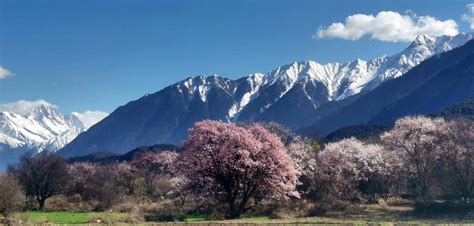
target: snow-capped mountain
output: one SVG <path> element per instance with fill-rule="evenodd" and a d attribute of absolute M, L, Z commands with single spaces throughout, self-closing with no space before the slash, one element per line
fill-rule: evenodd
<path fill-rule="evenodd" d="M 322 110 L 333 103 L 348 102 L 365 92 L 372 90 L 385 82 L 399 77 L 428 58 L 460 46 L 473 38 L 472 32 L 453 37 L 443 36 L 439 37 L 419 36 L 404 50 L 392 56 L 386 56 L 366 61 L 359 59 L 346 63 L 336 63 L 322 64 L 312 61 L 297 62 L 277 68 L 265 74 L 257 73 L 235 80 L 229 79 L 215 75 L 211 76 L 200 76 L 189 78 L 167 87 L 160 91 L 143 97 L 120 107 L 91 129 L 81 134 L 60 151 L 65 155 L 85 154 L 96 151 L 105 151 L 122 152 L 139 146 L 160 143 L 170 143 L 179 144 L 186 135 L 187 131 L 195 122 L 205 119 L 223 120 L 231 122 L 274 121 L 294 129 L 307 126 L 319 118 Z"/>
<path fill-rule="evenodd" d="M 12 149 L 19 149 L 17 148 L 29 149 L 39 151 L 46 149 L 51 151 L 55 151 L 61 148 L 73 139 L 80 133 L 86 130 L 86 129 L 82 122 L 76 117 L 72 115 L 65 116 L 58 112 L 53 105 L 40 105 L 23 114 L 7 111 L 0 112 L 0 143 L 5 145 Z"/>
<path fill-rule="evenodd" d="M 460 46 L 473 38 L 473 32 L 452 37 L 446 36 L 434 37 L 426 35 L 418 36 L 409 47 L 399 53 L 392 56 L 387 56 L 366 61 L 359 59 L 346 63 L 334 63 L 322 64 L 312 61 L 297 62 L 280 67 L 266 74 L 257 73 L 236 81 L 238 84 L 233 85 L 228 82 L 222 87 L 236 100 L 230 108 L 226 117 L 229 121 L 239 121 L 239 117 L 242 113 L 247 116 L 242 120 L 248 121 L 255 119 L 256 115 L 261 114 L 278 102 L 292 89 L 300 89 L 315 110 L 322 104 L 331 101 L 344 99 L 364 91 L 372 90 L 384 82 L 400 76 L 430 57 Z M 205 102 L 213 83 L 206 83 L 206 76 L 200 76 L 198 82 L 193 82 L 197 78 L 190 78 L 182 82 L 188 89 L 188 94 L 198 92 L 201 99 Z M 253 108 L 245 113 L 246 107 L 251 101 L 258 104 L 257 109 Z M 271 90 L 271 99 L 266 95 Z M 245 91 L 240 90 L 243 85 Z M 177 86 L 183 86 L 179 82 Z M 260 101 L 257 99 L 265 99 Z"/>
<path fill-rule="evenodd" d="M 314 131 L 319 131 L 319 133 L 324 135 L 339 129 L 344 132 L 344 127 L 358 126 L 363 125 L 385 125 L 407 115 L 434 115 L 444 108 L 455 105 L 474 98 L 474 40 L 460 47 L 444 53 L 437 55 L 426 60 L 400 77 L 384 83 L 369 92 L 358 95 L 357 99 L 353 101 L 349 104 L 319 119 L 309 127 L 299 130 L 310 135 Z"/>
<path fill-rule="evenodd" d="M 391 79 L 396 78 L 402 75 L 412 68 L 419 64 L 430 57 L 463 45 L 470 40 L 473 39 L 474 33 L 464 33 L 453 37 L 445 36 L 436 37 L 425 35 L 418 36 L 411 44 L 410 46 L 401 52 L 392 56 L 385 58 L 386 62 L 379 68 L 376 76 L 366 85 L 366 89 L 373 89 L 385 81 Z"/>
<path fill-rule="evenodd" d="M 69 115 L 63 115 L 57 109 L 58 107 L 43 100 L 31 101 L 19 100 L 21 101 L 4 104 L 0 104 L 0 172 L 8 164 L 18 161 L 18 157 L 25 152 L 39 152 L 45 150 L 56 151 L 63 147 L 81 133 L 85 131 L 92 125 L 106 116 L 106 112 L 92 111 L 81 113 L 74 112 Z"/>
<path fill-rule="evenodd" d="M 367 61 L 359 59 L 346 63 L 334 63 L 322 64 L 312 61 L 296 62 L 292 64 L 280 67 L 264 75 L 258 74 L 257 86 L 251 91 L 252 95 L 256 94 L 258 90 L 264 89 L 274 84 L 283 86 L 284 87 L 279 95 L 279 99 L 297 84 L 317 83 L 323 86 L 327 94 L 328 101 L 336 100 L 340 100 L 361 92 L 363 90 L 369 90 L 374 88 L 386 81 L 400 76 L 430 57 L 463 45 L 474 37 L 474 33 L 465 33 L 453 37 L 447 36 L 436 37 L 425 35 L 419 36 L 412 42 L 410 46 L 399 53 L 392 56 L 388 56 L 377 58 Z M 255 80 L 256 75 L 249 75 L 248 80 Z"/>

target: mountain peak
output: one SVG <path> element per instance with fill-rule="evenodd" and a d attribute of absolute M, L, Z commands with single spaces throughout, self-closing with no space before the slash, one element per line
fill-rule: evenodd
<path fill-rule="evenodd" d="M 50 105 L 46 105 L 42 104 L 37 106 L 36 106 L 29 111 L 28 116 L 44 116 L 48 115 L 53 116 L 57 116 L 61 114 L 57 111 L 57 107 Z"/>
<path fill-rule="evenodd" d="M 17 102 L 4 104 L 0 105 L 0 145 L 10 149 L 22 151 L 41 151 L 45 149 L 55 151 L 63 147 L 80 133 L 86 129 L 83 123 L 76 117 L 72 115 L 64 115 L 57 111 L 58 107 L 43 100 L 33 101 L 26 101 L 22 100 Z"/>
<path fill-rule="evenodd" d="M 424 35 L 420 35 L 416 37 L 416 38 L 407 49 L 419 49 L 420 47 L 427 48 L 435 52 L 433 53 L 437 54 L 441 52 L 452 50 L 451 49 L 462 45 L 474 37 L 474 33 L 470 32 L 466 33 L 460 33 L 454 36 L 448 36 L 444 35 L 440 36 Z"/>
<path fill-rule="evenodd" d="M 412 45 L 433 45 L 435 42 L 437 38 L 437 37 L 429 35 L 418 35 L 412 43 L 414 44 Z"/>
<path fill-rule="evenodd" d="M 0 144 L 6 144 L 14 148 L 18 148 L 35 149 L 36 151 L 40 151 L 46 148 L 52 151 L 56 151 L 70 141 L 81 132 L 85 130 L 84 126 L 75 119 L 61 114 L 53 107 L 45 105 L 39 105 L 29 110 L 29 114 L 24 115 L 8 111 L 1 112 L 0 123 Z M 64 142 L 55 141 L 54 147 L 49 145 L 53 140 L 59 140 Z M 15 141 L 15 145 L 9 145 L 13 139 Z M 64 134 L 67 134 L 68 139 L 64 138 Z"/>
<path fill-rule="evenodd" d="M 47 111 L 53 109 L 57 109 L 58 107 L 44 100 L 40 99 L 35 101 L 20 100 L 16 102 L 9 103 L 3 104 L 0 105 L 0 112 L 8 111 L 11 112 L 26 116 L 30 114 L 35 111 L 40 111 L 42 110 Z"/>
<path fill-rule="evenodd" d="M 171 86 L 176 87 L 180 93 L 185 93 L 193 98 L 195 95 L 199 95 L 199 97 L 204 103 L 207 99 L 207 95 L 210 90 L 217 87 L 229 91 L 229 87 L 228 83 L 229 79 L 220 76 L 216 74 L 209 76 L 205 75 L 201 75 L 193 77 L 190 77 L 177 83 Z"/>

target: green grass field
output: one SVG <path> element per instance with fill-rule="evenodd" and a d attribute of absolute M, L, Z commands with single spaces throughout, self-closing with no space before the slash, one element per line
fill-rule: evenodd
<path fill-rule="evenodd" d="M 325 217 L 308 217 L 284 219 L 272 219 L 267 216 L 244 216 L 240 219 L 230 220 L 217 220 L 209 221 L 209 216 L 203 215 L 185 215 L 179 216 L 179 221 L 174 224 L 179 225 L 194 223 L 201 225 L 216 224 L 220 225 L 225 224 L 241 224 L 250 225 L 254 224 L 259 225 L 265 224 L 298 225 L 340 224 L 347 225 L 421 225 L 444 224 L 464 224 L 473 225 L 474 220 L 464 219 L 434 218 L 419 219 L 408 217 L 398 217 L 384 216 L 376 214 L 365 213 L 361 215 L 336 215 Z M 79 224 L 96 225 L 98 219 L 103 224 L 117 224 L 126 225 L 127 220 L 129 213 L 89 212 L 47 212 L 33 211 L 31 212 L 23 212 L 15 214 L 14 219 L 21 220 L 21 224 L 27 223 L 32 224 Z M 140 225 L 149 225 L 158 223 L 160 222 L 139 222 Z M 381 212 L 374 209 L 368 209 L 375 212 Z"/>
<path fill-rule="evenodd" d="M 125 213 L 120 213 L 98 212 L 47 212 L 33 211 L 31 212 L 24 212 L 15 214 L 14 218 L 22 220 L 22 222 L 26 222 L 34 224 L 48 223 L 61 224 L 85 224 L 90 222 L 95 219 L 101 219 L 106 222 L 123 222 L 129 214 Z"/>
<path fill-rule="evenodd" d="M 95 220 L 100 219 L 104 222 L 108 223 L 119 222 L 124 222 L 128 215 L 127 213 L 120 213 L 98 212 L 50 212 L 32 211 L 30 212 L 23 212 L 15 214 L 14 218 L 28 223 L 35 224 L 51 223 L 56 224 L 82 224 L 95 223 Z M 203 222 L 208 221 L 208 216 L 204 215 L 184 215 L 179 218 L 183 219 L 182 221 L 189 223 L 198 222 Z M 238 220 L 244 221 L 259 222 L 269 220 L 269 217 L 265 216 L 245 216 Z"/>

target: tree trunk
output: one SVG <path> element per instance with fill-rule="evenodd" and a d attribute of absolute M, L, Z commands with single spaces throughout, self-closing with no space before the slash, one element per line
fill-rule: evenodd
<path fill-rule="evenodd" d="M 239 215 L 235 212 L 237 212 L 235 207 L 235 203 L 232 201 L 231 201 L 227 204 L 229 204 L 229 209 L 230 213 L 229 217 L 232 219 L 234 219 L 238 217 L 237 215 Z"/>
<path fill-rule="evenodd" d="M 240 217 L 242 213 L 242 211 L 239 207 L 239 206 L 236 205 L 235 201 L 231 201 L 227 204 L 229 204 L 230 216 L 229 214 L 230 219 L 236 219 Z"/>
<path fill-rule="evenodd" d="M 45 200 L 46 200 L 45 198 L 37 197 L 37 200 L 39 204 L 39 210 L 43 210 L 45 205 Z"/>
<path fill-rule="evenodd" d="M 245 199 L 241 201 L 239 205 L 238 201 L 237 204 L 234 200 L 234 202 L 229 202 L 230 216 L 228 216 L 232 219 L 236 219 L 238 218 L 245 212 L 246 208 L 245 209 L 247 202 L 248 204 L 248 198 L 243 198 Z"/>
<path fill-rule="evenodd" d="M 237 219 L 241 216 L 241 212 L 238 208 L 234 208 L 234 209 L 230 211 L 230 219 Z"/>

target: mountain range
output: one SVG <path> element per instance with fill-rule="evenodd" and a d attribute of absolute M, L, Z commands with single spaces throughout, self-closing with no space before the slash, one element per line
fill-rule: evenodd
<path fill-rule="evenodd" d="M 469 62 L 470 46 L 451 51 L 472 39 L 472 32 L 451 37 L 446 36 L 434 37 L 424 35 L 416 38 L 408 47 L 397 54 L 373 59 L 368 61 L 358 59 L 347 63 L 338 63 L 322 64 L 312 61 L 297 62 L 277 68 L 267 73 L 257 73 L 235 80 L 217 76 L 199 76 L 186 79 L 120 107 L 103 120 L 78 136 L 60 151 L 61 155 L 69 156 L 82 155 L 99 151 L 107 151 L 123 153 L 138 146 L 148 146 L 159 143 L 179 144 L 187 136 L 187 131 L 195 122 L 205 119 L 210 119 L 235 122 L 274 121 L 295 130 L 310 129 L 325 134 L 344 126 L 383 121 L 411 113 L 424 113 L 424 109 L 432 111 L 472 94 L 470 75 Z M 423 92 L 427 92 L 438 87 L 422 105 L 416 107 L 416 102 L 423 97 Z M 443 93 L 457 90 L 448 98 L 444 98 Z M 435 97 L 440 102 L 430 105 Z M 450 78 L 449 73 L 458 73 Z M 422 63 L 431 57 L 428 63 Z M 447 50 L 451 54 L 444 54 Z M 442 83 L 450 79 L 449 83 Z"/>
<path fill-rule="evenodd" d="M 29 102 L 20 100 L 19 105 L 28 106 L 20 108 L 16 107 L 16 110 L 4 110 L 0 111 L 0 169 L 3 169 L 7 163 L 15 162 L 19 155 L 29 151 L 36 152 L 45 150 L 56 151 L 63 147 L 72 140 L 79 134 L 87 130 L 90 123 L 89 121 L 81 121 L 80 117 L 77 112 L 66 116 L 57 111 L 57 107 L 44 101 Z"/>
<path fill-rule="evenodd" d="M 470 41 L 462 47 L 437 55 L 426 60 L 416 67 L 409 71 L 401 77 L 387 82 L 375 89 L 366 93 L 362 93 L 357 95 L 352 103 L 339 109 L 326 117 L 318 119 L 313 125 L 304 130 L 308 131 L 320 130 L 323 135 L 324 134 L 349 125 L 380 124 L 390 121 L 394 121 L 399 118 L 407 115 L 420 114 L 434 114 L 444 108 L 467 100 L 474 97 L 474 41 Z"/>
<path fill-rule="evenodd" d="M 23 147 L 28 148 L 34 148 L 39 150 L 48 149 L 52 151 L 58 150 L 74 138 L 80 133 L 85 131 L 85 127 L 79 119 L 73 115 L 64 116 L 51 106 L 41 105 L 32 109 L 25 114 L 20 114 L 8 111 L 0 112 L 0 126 L 1 130 L 0 137 L 0 141 L 2 145 L 7 145 L 11 148 L 19 148 Z"/>

